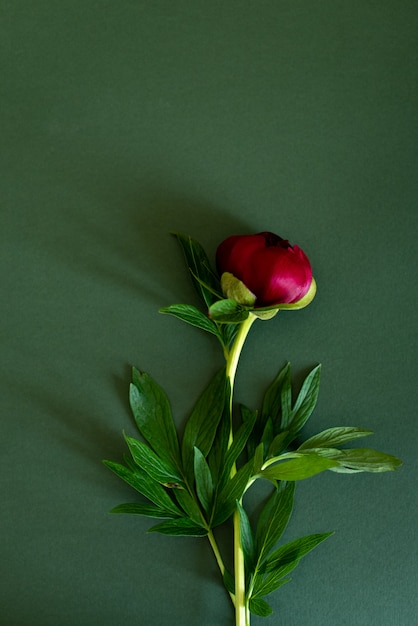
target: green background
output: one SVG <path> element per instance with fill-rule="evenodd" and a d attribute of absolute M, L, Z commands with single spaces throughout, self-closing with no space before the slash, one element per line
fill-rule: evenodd
<path fill-rule="evenodd" d="M 134 493 L 100 464 L 103 458 L 119 460 L 125 450 L 121 429 L 135 436 L 126 398 L 132 364 L 147 371 L 167 389 L 179 427 L 222 357 L 215 339 L 158 312 L 158 307 L 177 302 L 198 303 L 170 229 L 186 232 L 201 241 L 212 259 L 218 243 L 231 234 L 272 230 L 300 245 L 311 258 L 319 294 L 307 310 L 282 313 L 270 322 L 256 322 L 245 348 L 237 381 L 237 398 L 256 408 L 266 384 L 288 359 L 299 377 L 319 361 L 324 365 L 319 405 L 306 430 L 307 436 L 333 425 L 358 425 L 377 432 L 366 444 L 400 456 L 405 464 L 396 474 L 347 476 L 325 473 L 299 484 L 287 540 L 313 532 L 337 531 L 295 570 L 292 582 L 271 596 L 275 616 L 253 623 L 293 626 L 408 626 L 418 623 L 416 444 L 417 438 L 417 216 L 418 4 L 407 0 L 304 0 L 216 1 L 4 0 L 0 1 L 1 93 L 1 369 L 1 571 L 0 624 L 7 626 L 233 625 L 232 612 L 206 541 L 145 534 L 151 523 L 143 518 L 107 515 L 114 505 L 134 499 Z"/>

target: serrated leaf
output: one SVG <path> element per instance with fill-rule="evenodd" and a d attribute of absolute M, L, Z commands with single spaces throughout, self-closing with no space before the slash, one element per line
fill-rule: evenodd
<path fill-rule="evenodd" d="M 168 535 L 179 536 L 186 536 L 201 537 L 206 536 L 208 531 L 203 527 L 198 525 L 188 518 L 176 518 L 178 519 L 168 520 L 150 528 L 147 532 L 157 532 Z"/>
<path fill-rule="evenodd" d="M 315 448 L 332 448 L 358 438 L 368 436 L 374 433 L 372 431 L 354 427 L 333 427 L 325 430 L 310 438 L 303 443 L 297 450 L 303 450 Z"/>
<path fill-rule="evenodd" d="M 292 513 L 294 493 L 295 488 L 294 483 L 290 483 L 281 482 L 273 493 L 264 506 L 259 517 L 256 532 L 256 547 L 257 561 L 259 568 L 265 561 L 268 554 L 281 536 L 285 529 Z"/>
<path fill-rule="evenodd" d="M 180 467 L 180 453 L 177 435 L 172 416 L 169 401 L 164 391 L 150 376 L 133 368 L 133 382 L 130 387 L 130 404 L 136 424 L 141 434 L 158 454 L 162 458 L 175 467 Z"/>
<path fill-rule="evenodd" d="M 254 614 L 262 617 L 266 617 L 274 613 L 271 607 L 264 599 L 260 598 L 251 598 L 249 601 L 249 606 L 250 612 Z"/>
<path fill-rule="evenodd" d="M 236 324 L 241 322 L 248 318 L 250 312 L 245 308 L 244 308 L 234 300 L 230 299 L 223 299 L 215 302 L 209 307 L 209 317 L 219 323 L 229 323 Z"/>
<path fill-rule="evenodd" d="M 294 563 L 297 564 L 301 558 L 307 554 L 327 538 L 333 534 L 333 532 L 327 532 L 329 533 L 313 534 L 297 539 L 282 546 L 270 554 L 266 562 L 266 571 L 270 572 L 279 568 L 287 566 Z"/>
<path fill-rule="evenodd" d="M 274 465 L 272 465 L 261 471 L 259 475 L 269 480 L 280 480 L 293 481 L 306 479 L 321 472 L 338 466 L 339 463 L 336 460 L 312 453 L 308 454 L 289 460 L 281 461 Z M 280 457 L 275 458 L 280 459 Z"/>
<path fill-rule="evenodd" d="M 193 284 L 198 294 L 208 308 L 217 299 L 222 298 L 222 294 L 219 281 L 212 269 L 208 258 L 201 244 L 187 235 L 179 233 L 173 233 L 176 237 L 183 251 L 187 265 L 190 271 Z"/>
<path fill-rule="evenodd" d="M 115 514 L 128 514 L 151 517 L 154 518 L 174 518 L 178 516 L 169 511 L 167 511 L 158 507 L 142 503 L 124 503 L 126 504 L 121 504 L 111 509 L 110 513 Z"/>
<path fill-rule="evenodd" d="M 144 443 L 132 437 L 124 436 L 134 461 L 140 467 L 145 471 L 155 480 L 161 484 L 165 485 L 173 483 L 174 485 L 184 487 L 184 483 L 181 474 L 169 463 L 160 458 L 155 452 Z"/>
<path fill-rule="evenodd" d="M 195 406 L 186 424 L 182 444 L 182 454 L 184 471 L 191 485 L 193 481 L 194 449 L 196 446 L 205 457 L 208 455 L 213 443 L 217 429 L 219 423 L 225 406 L 226 394 L 226 383 L 225 368 L 222 368 L 214 377 L 200 397 Z"/>
<path fill-rule="evenodd" d="M 211 472 L 205 458 L 199 449 L 195 446 L 194 451 L 194 469 L 196 488 L 197 495 L 206 513 L 209 513 L 212 505 L 214 488 Z"/>
<path fill-rule="evenodd" d="M 241 545 L 244 557 L 245 564 L 247 572 L 247 575 L 251 575 L 254 570 L 255 562 L 255 544 L 250 522 L 248 516 L 241 503 L 237 500 L 237 507 L 239 515 L 240 525 L 240 533 Z"/>
<path fill-rule="evenodd" d="M 186 304 L 175 304 L 160 309 L 159 312 L 165 314 L 169 314 L 191 325 L 213 334 L 220 338 L 220 334 L 215 323 L 208 318 L 207 316 L 194 306 Z"/>
<path fill-rule="evenodd" d="M 152 502 L 164 510 L 172 512 L 175 515 L 181 516 L 181 512 L 161 485 L 156 482 L 148 475 L 140 470 L 134 471 L 118 463 L 105 460 L 104 464 L 120 478 Z"/>
<path fill-rule="evenodd" d="M 240 500 L 252 475 L 253 464 L 252 460 L 238 470 L 238 471 L 228 482 L 218 496 L 214 513 L 212 527 L 219 525 L 228 519 L 234 512 L 236 508 L 236 501 Z"/>

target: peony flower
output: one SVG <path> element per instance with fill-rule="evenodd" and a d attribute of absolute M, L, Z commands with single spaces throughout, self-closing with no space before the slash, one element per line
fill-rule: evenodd
<path fill-rule="evenodd" d="M 292 246 L 288 241 L 270 232 L 264 232 L 256 234 L 232 236 L 223 241 L 217 249 L 216 260 L 218 270 L 221 276 L 221 285 L 226 297 L 233 299 L 243 304 L 258 308 L 283 305 L 296 305 L 283 308 L 301 308 L 310 302 L 314 297 L 316 288 L 312 273 L 310 261 L 300 247 L 296 245 Z"/>

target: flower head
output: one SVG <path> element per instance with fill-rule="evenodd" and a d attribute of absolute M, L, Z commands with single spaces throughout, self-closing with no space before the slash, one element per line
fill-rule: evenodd
<path fill-rule="evenodd" d="M 232 291 L 228 293 L 232 275 L 253 295 L 255 307 L 266 307 L 283 304 L 295 304 L 303 301 L 302 307 L 311 301 L 315 293 L 315 282 L 313 278 L 310 261 L 300 247 L 270 232 L 264 232 L 256 234 L 232 236 L 223 241 L 218 248 L 216 258 L 218 270 L 221 275 L 225 275 L 222 284 L 226 286 L 226 296 L 234 298 Z"/>

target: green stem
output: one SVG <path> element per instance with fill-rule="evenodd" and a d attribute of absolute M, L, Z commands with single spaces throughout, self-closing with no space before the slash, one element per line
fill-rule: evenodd
<path fill-rule="evenodd" d="M 235 604 L 236 626 L 250 626 L 249 613 L 246 601 L 245 586 L 245 572 L 244 557 L 241 543 L 240 520 L 238 510 L 236 510 L 233 517 L 234 531 L 234 562 L 235 584 Z M 230 412 L 232 420 L 232 413 L 233 395 L 235 376 L 241 351 L 249 331 L 257 317 L 250 313 L 248 318 L 241 323 L 233 345 L 228 355 L 226 367 L 226 375 L 230 382 L 231 391 L 230 396 Z M 232 421 L 231 424 L 229 442 L 229 447 L 232 443 L 233 438 L 232 425 Z M 235 464 L 232 470 L 232 475 L 236 473 Z"/>

